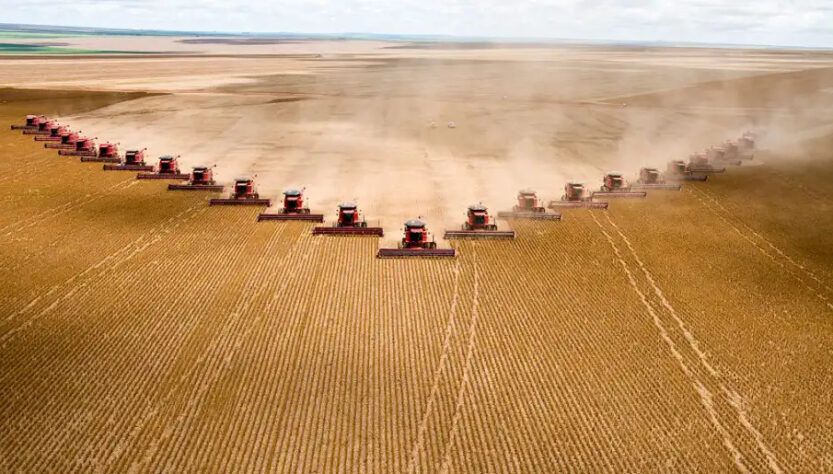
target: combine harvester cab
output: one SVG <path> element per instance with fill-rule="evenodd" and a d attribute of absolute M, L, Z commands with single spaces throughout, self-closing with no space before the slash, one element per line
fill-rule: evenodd
<path fill-rule="evenodd" d="M 94 139 L 83 137 L 77 137 L 74 148 L 70 149 L 59 149 L 58 154 L 62 156 L 96 156 L 97 153 L 96 146 Z"/>
<path fill-rule="evenodd" d="M 211 206 L 218 205 L 241 205 L 264 206 L 270 207 L 272 203 L 271 199 L 261 199 L 254 186 L 253 178 L 236 178 L 231 195 L 227 198 L 211 199 L 209 203 Z"/>
<path fill-rule="evenodd" d="M 636 183 L 632 187 L 633 190 L 660 190 L 681 191 L 681 184 L 667 184 L 657 168 L 649 168 L 643 167 L 640 171 L 640 176 Z"/>
<path fill-rule="evenodd" d="M 193 191 L 200 191 L 223 192 L 224 186 L 216 184 L 213 175 L 213 168 L 205 166 L 194 166 L 188 178 L 188 183 L 182 184 L 168 184 L 168 190 Z"/>
<path fill-rule="evenodd" d="M 435 241 L 430 237 L 425 224 L 421 219 L 413 219 L 405 222 L 404 235 L 396 248 L 380 248 L 377 253 L 377 258 L 406 257 L 454 257 L 456 253 L 455 249 L 438 249 Z"/>
<path fill-rule="evenodd" d="M 320 222 L 324 222 L 323 214 L 311 214 L 309 209 L 304 207 L 304 198 L 303 194 L 304 190 L 290 189 L 285 191 L 284 190 L 283 207 L 278 213 L 262 213 L 258 215 L 258 221 L 271 220 L 277 220 L 281 221 L 294 220 Z"/>
<path fill-rule="evenodd" d="M 520 191 L 517 196 L 517 202 L 512 211 L 502 211 L 498 212 L 498 218 L 519 218 L 545 220 L 561 220 L 561 213 L 547 213 L 545 208 L 541 204 L 534 190 L 525 189 Z"/>
<path fill-rule="evenodd" d="M 145 155 L 145 149 L 141 150 L 130 150 L 125 153 L 124 161 L 116 165 L 104 165 L 103 168 L 106 171 L 153 171 L 153 166 L 146 164 L 144 159 Z"/>
<path fill-rule="evenodd" d="M 45 122 L 47 120 L 45 116 L 31 115 L 26 115 L 25 121 L 23 125 L 11 125 L 11 130 L 24 130 L 22 131 L 31 130 L 37 130 L 41 122 Z"/>
<path fill-rule="evenodd" d="M 106 142 L 98 146 L 98 152 L 96 156 L 82 156 L 80 159 L 81 162 L 93 162 L 116 163 L 120 163 L 121 159 L 118 155 L 118 144 Z"/>
<path fill-rule="evenodd" d="M 587 192 L 585 187 L 582 183 L 572 182 L 568 182 L 564 188 L 564 194 L 560 201 L 550 201 L 548 207 L 555 210 L 563 208 L 577 208 L 600 209 L 608 209 L 610 203 L 606 202 L 597 202 L 592 200 L 592 196 Z"/>
<path fill-rule="evenodd" d="M 352 202 L 343 202 L 338 205 L 338 211 L 337 221 L 331 226 L 318 226 L 312 229 L 313 235 L 372 235 L 382 237 L 384 234 L 382 227 L 368 227 L 367 223 L 358 211 L 356 203 Z"/>
<path fill-rule="evenodd" d="M 165 155 L 159 157 L 157 166 L 150 171 L 155 171 L 155 173 L 140 173 L 135 177 L 138 179 L 162 179 L 177 180 L 181 181 L 189 179 L 190 175 L 181 173 L 178 164 L 178 160 L 179 156 Z"/>
<path fill-rule="evenodd" d="M 492 218 L 489 214 L 486 206 L 482 204 L 473 204 L 468 207 L 466 216 L 467 216 L 466 222 L 462 225 L 462 230 L 447 230 L 444 235 L 444 239 L 461 238 L 492 238 L 515 239 L 515 231 L 500 231 Z"/>
<path fill-rule="evenodd" d="M 62 134 L 69 131 L 68 127 L 56 124 L 53 124 L 50 128 L 48 134 L 44 135 L 35 136 L 34 139 L 35 141 L 60 142 L 62 138 Z"/>
<path fill-rule="evenodd" d="M 54 143 L 48 143 L 44 144 L 44 148 L 70 150 L 74 149 L 79 138 L 79 132 L 74 132 L 66 131 L 61 133 L 60 140 Z"/>
<path fill-rule="evenodd" d="M 708 180 L 708 176 L 704 174 L 695 174 L 691 172 L 685 162 L 681 160 L 673 160 L 668 163 L 666 173 L 669 180 L 676 181 L 699 181 L 703 182 Z"/>
<path fill-rule="evenodd" d="M 620 173 L 610 172 L 604 176 L 602 185 L 600 191 L 592 192 L 592 197 L 625 198 L 645 198 L 648 194 L 643 191 L 636 191 L 632 190 L 630 185 L 628 184 Z"/>
<path fill-rule="evenodd" d="M 58 126 L 57 122 L 51 120 L 39 121 L 37 128 L 31 129 L 26 129 L 21 132 L 25 135 L 48 136 L 51 132 L 51 128 L 54 126 Z"/>
<path fill-rule="evenodd" d="M 721 173 L 725 172 L 725 167 L 718 168 L 714 166 L 709 162 L 709 156 L 705 153 L 700 152 L 690 155 L 687 167 L 690 173 L 702 174 Z"/>

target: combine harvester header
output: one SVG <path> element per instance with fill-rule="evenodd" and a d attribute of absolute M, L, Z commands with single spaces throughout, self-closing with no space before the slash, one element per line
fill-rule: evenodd
<path fill-rule="evenodd" d="M 130 150 L 125 153 L 124 161 L 116 165 L 104 165 L 103 168 L 106 171 L 153 171 L 153 166 L 146 164 L 144 159 L 145 153 L 145 149 L 140 150 Z"/>
<path fill-rule="evenodd" d="M 368 227 L 367 223 L 358 211 L 356 203 L 345 201 L 338 205 L 338 211 L 337 221 L 331 226 L 318 226 L 312 229 L 313 235 L 372 235 L 382 237 L 384 234 L 382 227 Z"/>
<path fill-rule="evenodd" d="M 681 191 L 681 184 L 666 184 L 664 179 L 658 170 L 654 168 L 649 168 L 643 167 L 640 171 L 640 176 L 636 184 L 632 185 L 632 189 L 637 190 L 658 190 Z"/>
<path fill-rule="evenodd" d="M 377 258 L 408 257 L 454 257 L 456 254 L 455 249 L 438 249 L 436 243 L 433 238 L 429 238 L 425 223 L 419 219 L 414 219 L 406 221 L 404 229 L 404 236 L 398 244 L 398 248 L 380 248 L 377 253 Z"/>
<path fill-rule="evenodd" d="M 268 207 L 272 205 L 271 199 L 261 199 L 254 186 L 253 179 L 246 177 L 236 178 L 232 193 L 228 198 L 219 198 L 211 199 L 209 203 L 211 206 L 218 205 L 239 205 L 266 206 Z"/>
<path fill-rule="evenodd" d="M 528 189 L 520 190 L 517 196 L 517 204 L 513 207 L 512 211 L 502 211 L 498 212 L 498 218 L 518 218 L 544 220 L 561 220 L 562 215 L 559 213 L 547 213 L 545 208 L 541 205 L 535 191 Z"/>
<path fill-rule="evenodd" d="M 604 209 L 609 209 L 609 202 L 597 202 L 592 200 L 593 198 L 586 190 L 585 186 L 581 183 L 575 182 L 569 182 L 565 184 L 564 193 L 560 201 L 550 201 L 548 206 L 550 209 L 571 208 Z"/>
<path fill-rule="evenodd" d="M 95 162 L 116 163 L 120 163 L 121 159 L 118 155 L 118 144 L 106 142 L 99 146 L 97 156 L 82 156 L 80 159 L 81 162 Z"/>
<path fill-rule="evenodd" d="M 593 192 L 591 196 L 594 198 L 598 197 L 617 198 L 645 198 L 647 193 L 639 191 L 633 191 L 628 183 L 624 179 L 620 173 L 610 172 L 604 176 L 603 183 L 599 191 Z"/>
<path fill-rule="evenodd" d="M 48 121 L 45 116 L 31 115 L 26 115 L 25 121 L 23 125 L 11 125 L 11 130 L 37 130 L 40 124 L 40 123 Z"/>
<path fill-rule="evenodd" d="M 258 215 L 258 221 L 271 220 L 277 220 L 282 221 L 295 220 L 319 222 L 324 222 L 323 214 L 311 214 L 309 209 L 304 207 L 304 198 L 303 194 L 304 190 L 290 189 L 284 192 L 283 207 L 278 213 L 262 213 Z"/>
<path fill-rule="evenodd" d="M 225 186 L 216 184 L 213 175 L 213 168 L 206 166 L 194 166 L 188 179 L 188 183 L 182 184 L 168 184 L 168 190 L 193 191 L 201 191 L 222 192 Z"/>
<path fill-rule="evenodd" d="M 481 203 L 470 205 L 467 210 L 467 218 L 463 225 L 461 230 L 446 230 L 444 236 L 445 239 L 458 238 L 492 238 L 515 239 L 515 232 L 511 230 L 507 231 L 500 231 L 489 214 L 486 206 Z"/>
<path fill-rule="evenodd" d="M 152 179 L 156 180 L 160 179 L 181 180 L 188 180 L 190 176 L 189 174 L 181 173 L 178 164 L 178 160 L 179 156 L 164 155 L 159 157 L 157 166 L 150 171 L 155 171 L 155 173 L 140 173 L 135 177 L 138 179 Z"/>

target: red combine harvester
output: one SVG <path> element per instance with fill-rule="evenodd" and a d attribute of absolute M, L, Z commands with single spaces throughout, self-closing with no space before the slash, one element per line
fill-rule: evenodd
<path fill-rule="evenodd" d="M 236 178 L 233 190 L 229 198 L 211 199 L 209 203 L 211 206 L 218 205 L 254 205 L 271 206 L 272 202 L 271 199 L 260 199 L 258 194 L 254 186 L 253 179 L 249 178 Z"/>
<path fill-rule="evenodd" d="M 534 190 L 525 189 L 520 191 L 517 196 L 517 205 L 514 206 L 512 211 L 502 211 L 497 213 L 499 218 L 522 218 L 548 220 L 561 220 L 561 213 L 546 213 L 546 209 L 540 203 Z"/>
<path fill-rule="evenodd" d="M 739 156 L 732 156 L 732 154 L 724 144 L 720 146 L 715 146 L 709 147 L 706 151 L 707 159 L 712 162 L 736 166 L 740 166 L 742 163 L 738 157 Z M 737 153 L 736 148 L 734 153 Z"/>
<path fill-rule="evenodd" d="M 550 201 L 548 206 L 550 209 L 569 208 L 580 208 L 603 209 L 608 209 L 610 203 L 604 202 L 594 202 L 591 195 L 587 192 L 583 184 L 575 182 L 568 182 L 564 188 L 564 194 L 560 201 Z"/>
<path fill-rule="evenodd" d="M 64 156 L 96 156 L 97 154 L 96 145 L 93 139 L 82 137 L 78 137 L 75 143 L 75 147 L 72 149 L 60 149 L 57 154 Z"/>
<path fill-rule="evenodd" d="M 444 235 L 444 239 L 457 238 L 466 238 L 470 237 L 479 238 L 507 238 L 511 239 L 515 238 L 515 231 L 500 231 L 492 218 L 488 213 L 487 207 L 482 204 L 473 204 L 468 207 L 467 212 L 467 218 L 463 225 L 461 230 L 447 230 Z"/>
<path fill-rule="evenodd" d="M 144 160 L 144 155 L 145 149 L 141 150 L 130 150 L 125 153 L 124 161 L 116 165 L 104 165 L 102 170 L 109 171 L 153 171 L 153 166 L 147 164 Z"/>
<path fill-rule="evenodd" d="M 673 160 L 668 163 L 666 172 L 666 176 L 669 180 L 676 181 L 707 181 L 707 175 L 699 174 L 695 174 L 691 172 L 685 162 L 681 160 Z"/>
<path fill-rule="evenodd" d="M 740 159 L 753 159 L 756 147 L 756 143 L 757 135 L 753 132 L 747 131 L 738 139 L 739 155 Z"/>
<path fill-rule="evenodd" d="M 291 220 L 298 220 L 320 222 L 324 222 L 323 214 L 311 214 L 309 209 L 304 207 L 304 201 L 303 190 L 289 189 L 284 192 L 283 207 L 278 213 L 262 213 L 258 215 L 258 221 L 269 220 L 278 220 L 282 221 Z"/>
<path fill-rule="evenodd" d="M 188 183 L 182 184 L 168 184 L 168 190 L 206 191 L 219 192 L 223 190 L 224 186 L 220 185 L 217 185 L 213 178 L 213 168 L 205 166 L 194 166 L 188 178 Z"/>
<path fill-rule="evenodd" d="M 593 192 L 591 196 L 595 198 L 598 197 L 612 197 L 616 198 L 620 197 L 633 198 L 645 198 L 647 194 L 646 192 L 632 190 L 630 185 L 625 180 L 621 174 L 613 172 L 610 172 L 604 176 L 602 185 L 599 191 Z"/>
<path fill-rule="evenodd" d="M 45 135 L 39 135 L 34 137 L 34 141 L 60 142 L 62 138 L 62 134 L 68 132 L 69 128 L 66 126 L 54 124 L 49 128 L 49 133 Z"/>
<path fill-rule="evenodd" d="M 118 144 L 106 142 L 99 145 L 97 155 L 93 156 L 82 156 L 80 159 L 81 162 L 93 162 L 116 163 L 120 163 L 121 159 L 118 155 Z"/>
<path fill-rule="evenodd" d="M 678 191 L 681 189 L 681 185 L 677 184 L 666 184 L 664 178 L 656 168 L 649 168 L 643 167 L 640 171 L 640 176 L 636 183 L 631 188 L 635 190 L 667 190 Z"/>
<path fill-rule="evenodd" d="M 41 122 L 45 122 L 47 119 L 45 116 L 27 115 L 25 121 L 25 125 L 11 125 L 11 130 L 36 130 Z"/>
<path fill-rule="evenodd" d="M 56 149 L 60 149 L 71 150 L 75 148 L 77 140 L 80 138 L 80 132 L 74 132 L 66 131 L 61 133 L 60 140 L 56 143 L 48 143 L 44 144 L 44 148 Z"/>
<path fill-rule="evenodd" d="M 25 135 L 31 135 L 46 136 L 50 134 L 52 126 L 58 126 L 58 122 L 50 120 L 45 121 L 40 121 L 37 127 L 33 129 L 24 129 L 22 133 Z"/>
<path fill-rule="evenodd" d="M 709 158 L 707 154 L 702 152 L 692 154 L 689 158 L 688 169 L 691 173 L 705 174 L 714 173 L 721 173 L 725 172 L 725 168 L 716 168 L 709 162 Z"/>
<path fill-rule="evenodd" d="M 136 176 L 137 179 L 159 179 L 184 180 L 189 179 L 189 175 L 180 172 L 178 161 L 179 156 L 164 155 L 159 157 L 157 166 L 151 170 L 156 172 L 154 173 L 141 173 Z"/>
<path fill-rule="evenodd" d="M 343 202 L 338 205 L 338 214 L 337 221 L 331 226 L 320 226 L 313 228 L 312 234 L 317 235 L 373 235 L 381 237 L 385 234 L 382 227 L 368 227 L 366 222 L 360 215 L 357 206 L 354 202 Z"/>
<path fill-rule="evenodd" d="M 419 219 L 412 219 L 405 222 L 404 235 L 396 248 L 380 248 L 377 253 L 377 257 L 383 258 L 390 257 L 454 257 L 456 254 L 455 249 L 438 249 L 435 241 L 429 237 L 425 223 Z"/>

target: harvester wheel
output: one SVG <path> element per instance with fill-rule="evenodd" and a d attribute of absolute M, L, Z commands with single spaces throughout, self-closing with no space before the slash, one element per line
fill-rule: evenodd
<path fill-rule="evenodd" d="M 365 228 L 367 227 L 367 223 L 364 221 L 363 221 L 359 223 L 358 227 Z"/>
<path fill-rule="evenodd" d="M 429 242 L 427 248 L 430 249 L 436 249 L 437 245 L 436 242 Z"/>

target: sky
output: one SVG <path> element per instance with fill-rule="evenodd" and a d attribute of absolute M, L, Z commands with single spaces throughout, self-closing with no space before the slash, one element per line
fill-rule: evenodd
<path fill-rule="evenodd" d="M 714 43 L 825 47 L 833 47 L 833 0 L 761 0 L 749 1 L 711 0 L 348 0 L 250 0 L 243 2 L 219 0 L 49 0 L 34 2 L 15 0 L 0 0 L 0 22 L 74 26 L 233 32 L 363 33 L 448 35 L 470 37 L 533 38 Z"/>

